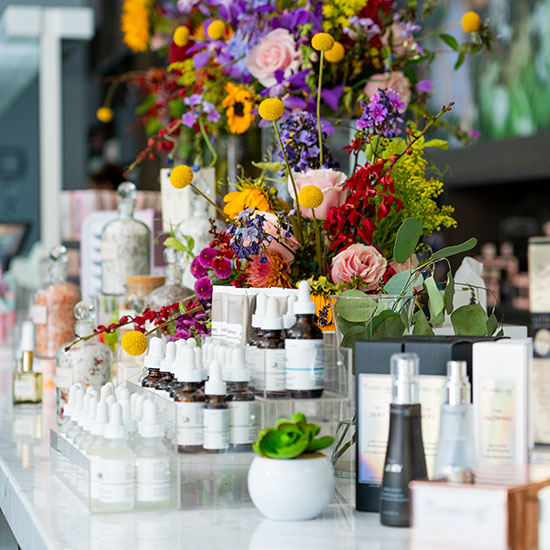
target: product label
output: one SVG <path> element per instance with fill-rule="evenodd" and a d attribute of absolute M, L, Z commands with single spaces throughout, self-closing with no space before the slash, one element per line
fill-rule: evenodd
<path fill-rule="evenodd" d="M 323 340 L 309 340 L 285 339 L 286 365 L 286 388 L 293 390 L 315 390 L 324 388 L 325 362 Z"/>
<path fill-rule="evenodd" d="M 250 365 L 249 370 L 252 374 L 252 383 L 254 387 L 258 390 L 265 390 L 265 350 L 256 347 L 254 348 L 251 347 L 250 355 L 249 357 Z"/>
<path fill-rule="evenodd" d="M 37 398 L 36 385 L 34 377 L 31 376 L 20 379 L 14 379 L 14 383 L 13 388 L 14 396 L 19 400 L 36 400 Z"/>
<path fill-rule="evenodd" d="M 144 458 L 140 457 L 136 458 L 136 477 L 138 484 L 141 483 L 168 483 L 170 479 L 170 460 L 169 456 L 162 456 L 164 457 L 148 458 Z"/>
<path fill-rule="evenodd" d="M 255 401 L 231 401 L 228 403 L 230 414 L 230 426 L 252 426 L 257 424 L 257 405 Z"/>
<path fill-rule="evenodd" d="M 88 456 L 89 460 L 90 489 L 90 499 L 94 500 L 98 500 L 100 497 L 100 471 L 99 464 L 100 460 L 98 455 L 91 455 L 93 456 Z"/>
<path fill-rule="evenodd" d="M 32 320 L 35 325 L 43 325 L 47 324 L 47 307 L 44 305 L 33 305 L 31 309 L 31 316 Z"/>
<path fill-rule="evenodd" d="M 230 443 L 233 445 L 237 445 L 252 444 L 257 438 L 258 434 L 258 430 L 257 426 L 230 426 Z"/>
<path fill-rule="evenodd" d="M 125 504 L 133 502 L 135 498 L 135 468 L 133 462 L 127 459 L 121 459 L 99 458 L 99 465 L 100 489 L 99 501 L 106 503 L 110 503 Z"/>
<path fill-rule="evenodd" d="M 260 377 L 264 382 L 262 385 L 262 389 L 269 391 L 284 391 L 286 388 L 286 378 L 285 374 L 286 356 L 284 349 L 264 349 L 264 371 Z"/>
<path fill-rule="evenodd" d="M 204 402 L 198 402 L 196 403 L 176 402 L 177 416 L 177 444 L 180 446 L 193 446 L 202 445 L 203 439 L 203 420 Z"/>
<path fill-rule="evenodd" d="M 548 422 L 549 415 L 550 393 L 550 359 L 545 359 L 533 358 L 533 426 L 535 442 L 537 443 L 550 444 L 550 422 Z"/>
<path fill-rule="evenodd" d="M 254 373 L 256 368 L 256 364 L 258 352 L 257 346 L 253 346 L 247 344 L 245 348 L 245 365 L 249 372 Z"/>
<path fill-rule="evenodd" d="M 101 246 L 101 257 L 102 261 L 112 261 L 117 260 L 117 243 L 112 241 L 102 241 Z"/>
<path fill-rule="evenodd" d="M 480 449 L 481 453 L 480 466 L 488 466 L 505 462 L 516 462 L 516 445 L 515 441 L 516 433 L 515 419 L 517 419 L 515 381 L 510 379 L 499 379 L 487 378 L 481 380 L 480 391 L 481 391 L 480 406 L 481 423 L 480 430 Z"/>
<path fill-rule="evenodd" d="M 121 505 L 134 503 L 135 497 L 135 487 L 134 483 L 109 484 L 102 481 L 100 483 L 100 493 L 99 500 L 104 503 L 111 504 L 121 504 Z"/>
<path fill-rule="evenodd" d="M 57 366 L 55 373 L 55 384 L 57 388 L 64 389 L 69 389 L 73 382 L 74 371 L 72 368 L 64 367 Z"/>
<path fill-rule="evenodd" d="M 170 500 L 170 483 L 139 483 L 138 481 L 137 485 L 136 500 L 140 502 L 146 502 L 150 503 L 159 502 L 165 502 Z"/>
<path fill-rule="evenodd" d="M 204 409 L 204 420 L 203 447 L 206 449 L 223 449 L 229 447 L 229 424 L 230 418 L 228 409 Z"/>

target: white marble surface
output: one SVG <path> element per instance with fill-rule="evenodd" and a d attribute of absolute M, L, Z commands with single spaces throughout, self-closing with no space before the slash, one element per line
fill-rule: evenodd
<path fill-rule="evenodd" d="M 409 548 L 409 530 L 387 528 L 380 525 L 378 515 L 356 512 L 353 505 L 353 483 L 338 480 L 334 501 L 318 519 L 306 522 L 275 522 L 264 519 L 251 503 L 246 486 L 247 461 L 233 455 L 182 457 L 182 508 L 176 512 L 165 512 L 94 515 L 50 472 L 49 451 L 49 428 L 55 421 L 55 390 L 46 376 L 43 406 L 37 410 L 11 406 L 11 362 L 0 355 L 0 506 L 22 550 L 56 549 L 61 550 L 176 550 L 183 548 L 237 550 L 315 549 L 346 550 L 398 550 Z"/>

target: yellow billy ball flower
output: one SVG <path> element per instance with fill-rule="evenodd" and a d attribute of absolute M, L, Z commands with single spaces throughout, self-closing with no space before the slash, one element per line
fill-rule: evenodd
<path fill-rule="evenodd" d="M 128 355 L 135 356 L 139 356 L 143 354 L 147 349 L 148 344 L 147 337 L 142 333 L 138 331 L 133 330 L 125 333 L 122 338 L 121 343 L 123 349 Z"/>
<path fill-rule="evenodd" d="M 193 171 L 189 166 L 185 165 L 179 165 L 174 168 L 171 172 L 169 178 L 172 185 L 174 187 L 177 189 L 182 189 L 188 186 L 192 182 L 193 178 Z"/>
<path fill-rule="evenodd" d="M 343 58 L 345 54 L 345 50 L 343 45 L 339 41 L 335 41 L 331 49 L 325 52 L 325 57 L 328 61 L 332 63 L 336 63 L 340 62 Z"/>
<path fill-rule="evenodd" d="M 333 47 L 334 43 L 334 39 L 330 34 L 321 32 L 322 33 L 316 33 L 313 37 L 311 43 L 313 48 L 318 51 L 325 51 L 325 52 L 329 50 Z"/>
<path fill-rule="evenodd" d="M 278 98 L 266 98 L 260 103 L 259 108 L 259 113 L 260 117 L 264 119 L 269 121 L 273 121 L 279 119 L 283 115 L 284 111 L 284 105 L 282 101 Z"/>
<path fill-rule="evenodd" d="M 96 116 L 99 121 L 103 123 L 109 123 L 113 118 L 113 112 L 111 108 L 103 106 L 103 107 L 98 108 L 96 112 Z"/>
<path fill-rule="evenodd" d="M 476 32 L 479 28 L 481 23 L 480 16 L 476 12 L 472 11 L 467 11 L 463 16 L 461 21 L 461 25 L 464 31 L 470 33 Z"/>
<path fill-rule="evenodd" d="M 323 192 L 317 187 L 313 185 L 307 185 L 300 190 L 298 194 L 298 201 L 301 206 L 305 208 L 310 208 L 314 209 L 318 207 L 322 204 L 324 199 Z"/>
<path fill-rule="evenodd" d="M 214 20 L 208 27 L 207 32 L 208 36 L 214 40 L 219 40 L 224 36 L 226 31 L 226 27 L 224 22 L 220 20 Z"/>
<path fill-rule="evenodd" d="M 187 26 L 181 25 L 176 28 L 173 34 L 173 40 L 177 47 L 181 47 L 185 46 L 188 42 L 190 34 L 190 30 Z"/>

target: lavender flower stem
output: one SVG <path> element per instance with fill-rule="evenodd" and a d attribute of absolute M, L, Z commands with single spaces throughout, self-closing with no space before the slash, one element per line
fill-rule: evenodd
<path fill-rule="evenodd" d="M 321 114 L 321 99 L 322 79 L 324 56 L 324 52 L 325 51 L 321 50 L 320 55 L 320 60 L 319 75 L 317 97 L 317 118 L 319 139 L 320 157 L 320 164 L 319 168 L 322 169 L 323 167 L 323 150 L 322 137 Z"/>

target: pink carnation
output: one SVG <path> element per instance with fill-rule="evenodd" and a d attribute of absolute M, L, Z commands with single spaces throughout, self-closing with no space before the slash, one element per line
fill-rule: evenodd
<path fill-rule="evenodd" d="M 351 282 L 355 276 L 360 277 L 367 290 L 375 290 L 379 285 L 380 281 L 386 270 L 387 262 L 381 253 L 374 247 L 361 244 L 352 244 L 340 252 L 333 258 L 332 263 L 331 275 L 333 282 L 337 284 L 341 282 Z"/>
<path fill-rule="evenodd" d="M 288 30 L 282 28 L 278 28 L 270 32 L 262 38 L 258 44 L 252 48 L 246 59 L 246 64 L 249 71 L 264 87 L 273 87 L 277 82 L 274 75 L 275 71 L 282 70 L 286 78 L 299 69 L 302 58 L 301 52 L 297 48 L 294 38 Z"/>
<path fill-rule="evenodd" d="M 364 88 L 364 93 L 370 97 L 377 93 L 379 89 L 385 90 L 392 89 L 399 93 L 401 100 L 404 102 L 405 106 L 400 112 L 404 112 L 411 99 L 411 93 L 410 82 L 406 76 L 400 71 L 395 71 L 390 74 L 386 73 L 381 73 L 371 76 Z"/>
<path fill-rule="evenodd" d="M 346 191 L 342 188 L 347 178 L 345 173 L 329 169 L 320 169 L 316 170 L 310 170 L 302 174 L 293 175 L 298 193 L 307 185 L 313 185 L 322 190 L 324 199 L 322 205 L 315 209 L 314 208 L 315 216 L 318 220 L 325 220 L 329 209 L 334 206 L 339 207 L 345 202 L 346 196 Z M 312 218 L 311 208 L 304 208 L 300 206 L 300 211 L 303 216 L 308 218 Z M 295 199 L 291 181 L 289 180 L 288 189 L 290 196 Z"/>

